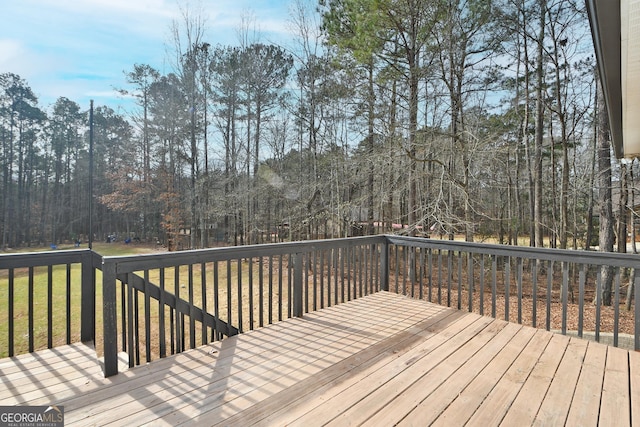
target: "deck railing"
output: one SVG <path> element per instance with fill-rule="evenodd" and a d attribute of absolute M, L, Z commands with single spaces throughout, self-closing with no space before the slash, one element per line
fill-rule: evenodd
<path fill-rule="evenodd" d="M 506 246 L 394 236 L 367 237 L 236 247 L 130 256 L 104 257 L 87 250 L 5 255 L 0 256 L 0 314 L 8 320 L 6 328 L 0 326 L 0 353 L 6 356 L 76 341 L 94 341 L 98 352 L 104 356 L 105 376 L 118 372 L 118 353 L 125 352 L 131 367 L 232 335 L 384 290 L 536 327 L 584 336 L 589 334 L 599 341 L 607 337 L 614 346 L 625 345 L 640 349 L 640 307 L 633 303 L 640 295 L 640 285 L 633 271 L 640 266 L 640 257 L 633 255 Z M 605 291 L 604 270 L 612 274 L 611 306 L 603 306 L 601 297 Z M 631 345 L 620 341 L 628 336 L 632 338 Z"/>
<path fill-rule="evenodd" d="M 51 348 L 60 345 L 80 341 L 91 341 L 95 338 L 96 286 L 96 269 L 101 267 L 101 256 L 89 250 L 70 250 L 50 252 L 7 254 L 0 255 L 0 344 L 0 357 L 11 356 L 44 347 Z"/>
<path fill-rule="evenodd" d="M 640 305 L 632 303 L 640 298 L 640 275 L 635 275 L 635 270 L 640 267 L 640 255 L 537 248 L 387 236 L 392 254 L 390 274 L 395 275 L 395 291 L 426 299 L 433 302 L 536 327 L 584 337 L 587 332 L 594 340 L 601 341 L 606 333 L 607 343 L 619 347 L 621 335 L 626 338 L 624 346 L 640 350 Z M 603 297 L 607 292 L 612 305 L 603 306 Z M 611 289 L 606 286 L 606 272 L 611 278 Z"/>

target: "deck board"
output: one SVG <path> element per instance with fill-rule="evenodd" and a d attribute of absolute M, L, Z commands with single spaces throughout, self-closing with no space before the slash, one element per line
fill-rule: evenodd
<path fill-rule="evenodd" d="M 550 377 L 545 378 L 546 381 L 551 383 L 536 417 L 534 424 L 541 425 L 564 425 L 570 410 L 580 372 L 588 345 L 587 341 L 575 338 L 571 338 L 566 346 L 560 362 L 557 368 Z M 518 418 L 512 418 L 514 424 Z M 567 337 L 560 337 L 565 341 Z M 527 396 L 525 393 L 526 400 L 530 400 Z"/>
<path fill-rule="evenodd" d="M 554 336 L 549 343 L 543 354 L 533 368 L 530 374 L 501 423 L 505 425 L 514 425 L 519 422 L 525 425 L 531 425 L 535 419 L 540 407 L 541 401 L 531 402 L 530 396 L 534 395 L 541 396 L 545 396 L 545 401 L 549 401 L 548 394 L 549 388 L 556 375 L 560 375 L 561 371 L 558 368 L 567 347 L 568 341 L 561 336 Z"/>
<path fill-rule="evenodd" d="M 512 323 L 507 325 L 473 357 L 463 362 L 462 366 L 452 375 L 446 378 L 432 394 L 422 400 L 410 413 L 400 421 L 405 425 L 413 425 L 421 423 L 428 425 L 434 422 L 449 406 L 453 400 L 457 398 L 464 389 L 470 385 L 485 368 L 515 336 L 522 328 L 518 325 Z"/>
<path fill-rule="evenodd" d="M 609 347 L 607 350 L 607 355 L 604 380 L 602 390 L 601 406 L 599 420 L 600 425 L 608 425 L 622 427 L 631 425 L 630 414 L 629 377 L 629 367 L 628 365 L 629 355 L 627 351 L 617 348 Z"/>
<path fill-rule="evenodd" d="M 65 425 L 300 425 L 464 425 L 632 425 L 640 410 L 640 354 L 455 310 L 385 292 L 379 293 L 278 323 L 156 361 L 105 379 L 92 347 L 80 344 L 0 360 L 0 405 L 65 405 Z"/>
<path fill-rule="evenodd" d="M 605 366 L 607 347 L 602 345 L 592 345 L 588 343 L 588 349 L 581 367 L 580 375 L 577 383 L 572 404 L 567 419 L 567 425 L 575 425 L 587 427 L 597 425 L 598 421 L 600 402 Z"/>
<path fill-rule="evenodd" d="M 508 345 L 504 346 L 494 359 L 485 366 L 473 379 L 466 388 L 462 390 L 442 413 L 436 419 L 432 425 L 446 426 L 464 425 L 481 405 L 495 386 L 496 382 L 504 375 L 525 347 L 536 334 L 535 330 L 531 328 L 520 328 Z"/>

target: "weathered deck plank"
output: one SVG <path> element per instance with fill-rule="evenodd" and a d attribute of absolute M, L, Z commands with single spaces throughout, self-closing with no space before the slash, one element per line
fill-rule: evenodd
<path fill-rule="evenodd" d="M 460 361 L 462 365 L 454 374 L 447 377 L 431 395 L 424 399 L 405 417 L 400 421 L 405 425 L 413 425 L 421 423 L 428 425 L 434 422 L 473 380 L 483 371 L 508 343 L 512 341 L 517 333 L 521 330 L 521 325 L 509 323 L 473 357 Z M 399 400 L 398 405 L 402 404 Z"/>
<path fill-rule="evenodd" d="M 583 362 L 581 368 L 580 376 L 577 383 L 571 407 L 567 420 L 567 425 L 577 425 L 586 427 L 591 426 L 596 426 L 598 421 L 600 402 L 607 350 L 607 346 L 589 342 L 587 351 Z"/>
<path fill-rule="evenodd" d="M 406 393 L 409 398 L 408 390 L 414 383 L 436 367 L 448 357 L 488 326 L 490 322 L 480 321 L 475 321 L 466 325 L 460 322 L 455 323 L 455 333 L 447 340 L 445 345 L 441 345 L 429 352 L 424 352 L 415 356 L 410 360 L 406 362 L 403 370 L 399 372 L 388 381 L 374 389 L 369 388 L 366 383 L 359 385 L 355 391 L 361 397 L 356 402 L 340 414 L 336 414 L 330 402 L 322 410 L 330 417 L 332 411 L 334 418 L 328 425 L 360 424 L 368 420 L 372 415 L 386 408 L 394 411 L 393 400 L 400 394 Z M 307 416 L 298 420 L 299 425 L 306 425 L 307 421 L 311 421 Z M 368 392 L 363 398 L 363 390 Z M 341 400 L 340 395 L 335 400 Z"/>
<path fill-rule="evenodd" d="M 631 425 L 630 413 L 629 376 L 629 352 L 618 348 L 608 347 L 601 401 L 599 424 L 605 426 L 613 426 L 622 427 Z"/>
<path fill-rule="evenodd" d="M 433 425 L 443 426 L 464 425 L 481 405 L 495 386 L 498 380 L 503 377 L 506 372 L 523 350 L 534 337 L 536 334 L 536 330 L 529 328 L 522 328 L 518 332 L 512 339 L 509 344 L 504 346 L 495 358 L 480 371 L 466 388 L 460 392 L 458 396 L 454 399 L 443 413 L 434 421 Z"/>
<path fill-rule="evenodd" d="M 557 368 L 550 377 L 544 379 L 551 384 L 534 421 L 535 425 L 561 425 L 565 424 L 572 402 L 587 348 L 589 342 L 579 339 L 559 336 L 565 341 L 569 341 L 562 355 L 562 358 Z M 525 393 L 525 400 L 532 401 L 531 396 L 538 396 L 532 393 L 528 398 Z M 515 424 L 518 420 L 517 418 L 511 418 Z"/>
<path fill-rule="evenodd" d="M 531 400 L 531 396 L 536 396 L 545 397 L 552 381 L 558 372 L 558 367 L 561 362 L 569 341 L 567 337 L 557 335 L 552 338 L 544 352 L 531 371 L 505 417 L 501 422 L 504 425 L 515 425 L 520 422 L 523 425 L 531 425 L 535 419 L 542 403 L 542 399 Z"/>
<path fill-rule="evenodd" d="M 65 405 L 65 425 L 305 425 L 465 425 L 633 425 L 640 410 L 640 355 L 635 353 L 417 301 L 390 293 L 383 292 L 262 328 L 138 367 L 106 379 L 102 375 L 92 347 L 76 345 L 0 360 L 0 405 Z"/>
<path fill-rule="evenodd" d="M 629 368 L 631 413 L 632 416 L 631 421 L 637 425 L 640 421 L 640 353 L 636 352 L 629 352 Z"/>

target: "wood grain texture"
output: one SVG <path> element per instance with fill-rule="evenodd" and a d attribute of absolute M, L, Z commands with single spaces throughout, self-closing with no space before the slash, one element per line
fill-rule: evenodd
<path fill-rule="evenodd" d="M 419 301 L 387 292 L 382 292 L 290 319 L 140 366 L 105 379 L 93 347 L 77 344 L 0 360 L 0 405 L 64 405 L 66 426 L 98 425 L 337 425 L 507 425 L 631 425 L 640 418 L 640 356 L 635 353 Z"/>

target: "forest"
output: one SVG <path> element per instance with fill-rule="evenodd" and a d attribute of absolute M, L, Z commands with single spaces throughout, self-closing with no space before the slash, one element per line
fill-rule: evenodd
<path fill-rule="evenodd" d="M 81 105 L 63 96 L 50 106 L 41 105 L 26 80 L 13 73 L 0 73 L 0 247 L 4 249 L 108 239 L 159 243 L 170 250 L 385 233 L 491 241 L 503 244 L 626 251 L 627 236 L 635 242 L 634 208 L 636 162 L 613 160 L 588 20 L 583 0 L 321 0 L 317 3 L 293 0 L 290 21 L 294 36 L 287 47 L 260 40 L 247 22 L 239 27 L 237 45 L 221 45 L 205 38 L 206 20 L 186 7 L 172 26 L 167 60 L 173 71 L 163 74 L 152 64 L 135 64 L 123 71 L 122 96 L 135 101 L 135 108 L 126 116 L 105 105 Z"/>

